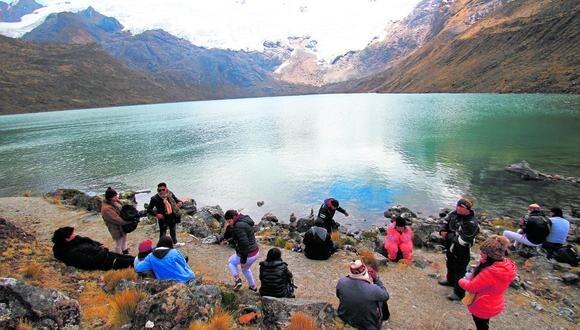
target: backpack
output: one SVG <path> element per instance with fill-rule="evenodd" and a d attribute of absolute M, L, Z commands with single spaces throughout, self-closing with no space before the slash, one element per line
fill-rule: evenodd
<path fill-rule="evenodd" d="M 535 244 L 539 244 L 544 243 L 546 239 L 550 232 L 552 224 L 550 219 L 544 216 L 538 215 L 528 215 L 525 220 L 525 231 L 526 237 L 531 243 Z"/>
<path fill-rule="evenodd" d="M 125 233 L 129 233 L 134 231 L 139 223 L 140 219 L 140 214 L 139 212 L 134 206 L 130 205 L 123 205 L 120 212 L 120 216 L 126 221 L 130 223 L 128 224 L 122 225 L 123 231 Z"/>
<path fill-rule="evenodd" d="M 576 250 L 574 246 L 570 245 L 565 245 L 556 250 L 552 254 L 552 258 L 559 262 L 569 264 L 574 267 L 578 266 L 580 259 Z"/>

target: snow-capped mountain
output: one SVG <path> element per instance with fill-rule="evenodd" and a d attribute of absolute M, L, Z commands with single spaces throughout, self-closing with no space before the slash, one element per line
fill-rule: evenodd
<path fill-rule="evenodd" d="M 23 16 L 33 13 L 36 10 L 44 6 L 40 4 L 33 0 L 17 0 L 9 4 L 5 2 L 0 2 L 0 22 L 19 22 Z"/>

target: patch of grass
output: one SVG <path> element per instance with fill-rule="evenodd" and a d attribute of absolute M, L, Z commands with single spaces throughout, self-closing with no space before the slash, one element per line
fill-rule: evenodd
<path fill-rule="evenodd" d="M 188 330 L 207 330 L 207 324 L 203 322 L 199 321 L 195 321 L 195 322 L 190 323 L 189 327 L 188 325 Z"/>
<path fill-rule="evenodd" d="M 234 313 L 238 310 L 238 297 L 235 292 L 229 288 L 223 287 L 220 288 L 221 294 L 221 306 L 223 310 Z"/>
<path fill-rule="evenodd" d="M 33 195 L 31 191 L 25 191 L 20 195 L 23 197 L 32 197 L 32 195 Z"/>
<path fill-rule="evenodd" d="M 208 323 L 205 323 L 198 321 L 193 322 L 189 325 L 188 330 L 229 330 L 234 328 L 234 322 L 232 317 L 229 313 L 218 307 L 214 312 Z"/>
<path fill-rule="evenodd" d="M 23 318 L 21 319 L 20 319 L 16 328 L 16 330 L 34 330 L 34 325 L 32 322 L 32 321 Z"/>
<path fill-rule="evenodd" d="M 346 236 L 348 237 L 343 238 L 342 241 L 343 245 L 348 245 L 355 246 L 357 243 L 357 241 L 353 238 Z"/>
<path fill-rule="evenodd" d="M 80 191 L 76 189 L 60 189 L 61 195 L 63 199 L 68 200 L 69 200 L 73 198 L 78 195 L 82 195 L 83 193 Z"/>
<path fill-rule="evenodd" d="M 49 199 L 49 202 L 56 205 L 61 205 L 63 204 L 62 199 L 61 199 L 58 197 L 51 197 L 53 198 Z"/>
<path fill-rule="evenodd" d="M 36 261 L 32 261 L 20 269 L 22 276 L 26 279 L 35 281 L 39 281 L 42 277 L 44 270 L 42 266 L 37 262 Z"/>
<path fill-rule="evenodd" d="M 278 237 L 277 237 L 274 242 L 274 245 L 277 247 L 284 248 L 286 244 L 286 240 L 282 238 Z"/>
<path fill-rule="evenodd" d="M 301 312 L 297 312 L 291 317 L 289 326 L 286 328 L 289 330 L 314 330 L 318 329 L 315 322 L 314 321 L 310 315 Z"/>
<path fill-rule="evenodd" d="M 111 307 L 110 296 L 107 294 L 93 282 L 88 282 L 84 291 L 80 294 L 79 300 L 81 307 L 83 323 L 93 326 L 97 326 L 107 324 L 109 323 L 111 313 Z"/>
<path fill-rule="evenodd" d="M 119 282 L 124 279 L 129 280 L 136 281 L 138 277 L 136 273 L 133 268 L 125 268 L 127 269 L 113 270 L 105 272 L 103 276 L 103 280 L 107 289 L 112 290 L 116 287 Z"/>
<path fill-rule="evenodd" d="M 114 295 L 111 300 L 112 309 L 111 310 L 112 318 L 111 322 L 114 327 L 120 327 L 131 322 L 134 316 L 136 308 L 138 304 L 145 296 L 143 292 L 136 290 L 125 290 Z"/>
<path fill-rule="evenodd" d="M 291 242 L 286 242 L 285 247 L 284 245 L 284 249 L 288 250 L 292 250 L 294 248 L 294 244 Z"/>
<path fill-rule="evenodd" d="M 330 233 L 331 239 L 335 243 L 338 248 L 342 248 L 344 244 L 343 239 L 342 241 L 341 235 L 338 231 L 334 231 Z"/>
<path fill-rule="evenodd" d="M 495 227 L 496 226 L 498 226 L 514 230 L 517 230 L 519 226 L 518 225 L 517 223 L 510 219 L 503 219 L 499 218 L 491 221 L 491 225 Z"/>

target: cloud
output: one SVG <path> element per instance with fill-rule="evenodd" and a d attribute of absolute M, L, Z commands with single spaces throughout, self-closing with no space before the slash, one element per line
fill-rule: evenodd
<path fill-rule="evenodd" d="M 77 11 L 92 6 L 103 14 L 117 18 L 127 29 L 136 34 L 149 29 L 160 28 L 200 46 L 239 49 L 263 50 L 262 44 L 264 40 L 285 40 L 289 36 L 309 36 L 318 41 L 319 56 L 327 59 L 350 50 L 362 49 L 374 37 L 380 35 L 389 21 L 404 18 L 420 0 L 214 0 L 68 0 L 45 0 L 41 2 L 47 6 L 34 14 L 27 16 L 21 24 L 0 23 L 0 33 L 12 36 L 17 36 L 32 28 L 49 13 L 63 11 Z"/>

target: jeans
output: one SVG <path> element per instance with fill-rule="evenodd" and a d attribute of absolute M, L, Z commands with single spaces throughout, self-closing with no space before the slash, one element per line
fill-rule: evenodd
<path fill-rule="evenodd" d="M 255 287 L 255 282 L 250 268 L 253 263 L 257 260 L 259 256 L 259 251 L 257 254 L 251 257 L 248 257 L 245 265 L 241 267 L 242 272 L 247 280 L 250 287 Z M 236 253 L 229 258 L 228 262 L 228 266 L 232 275 L 235 277 L 239 276 L 238 265 L 241 265 L 240 258 Z"/>

